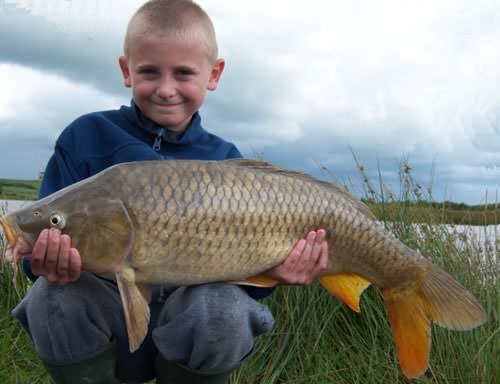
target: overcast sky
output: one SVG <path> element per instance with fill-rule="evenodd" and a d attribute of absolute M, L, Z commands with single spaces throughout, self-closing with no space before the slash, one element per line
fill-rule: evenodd
<path fill-rule="evenodd" d="M 221 56 L 226 59 L 226 67 L 218 91 L 209 94 L 201 113 L 205 128 L 235 143 L 246 157 L 260 157 L 283 167 L 302 171 L 350 185 L 356 194 L 360 192 L 358 171 L 351 149 L 376 183 L 379 169 L 384 183 L 399 194 L 399 163 L 407 158 L 418 182 L 425 188 L 432 185 L 434 200 L 452 200 L 474 204 L 495 201 L 500 184 L 500 0 L 369 1 L 293 0 L 200 0 L 199 4 L 211 15 L 217 31 Z M 127 21 L 143 1 L 129 0 L 0 0 L 0 178 L 35 178 L 46 164 L 58 135 L 72 120 L 87 112 L 116 108 L 130 102 L 130 90 L 123 87 L 117 62 Z"/>

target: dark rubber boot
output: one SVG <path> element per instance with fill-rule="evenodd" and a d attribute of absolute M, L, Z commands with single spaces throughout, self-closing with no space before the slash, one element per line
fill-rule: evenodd
<path fill-rule="evenodd" d="M 230 374 L 231 373 L 227 373 L 215 375 L 203 375 L 187 369 L 176 363 L 164 360 L 159 354 L 155 362 L 156 370 L 156 383 L 159 384 L 227 384 Z"/>
<path fill-rule="evenodd" d="M 94 355 L 83 360 L 67 363 L 55 363 L 44 362 L 45 367 L 52 378 L 55 384 L 117 384 L 121 382 L 115 377 L 116 355 L 116 347 L 114 342 L 110 344 Z"/>

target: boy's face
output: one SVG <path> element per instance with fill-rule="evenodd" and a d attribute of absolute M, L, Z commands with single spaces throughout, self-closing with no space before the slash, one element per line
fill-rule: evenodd
<path fill-rule="evenodd" d="M 196 41 L 188 42 L 183 39 L 165 34 L 150 34 L 133 40 L 129 47 L 129 55 L 128 60 L 123 56 L 118 59 L 126 86 L 132 88 L 134 101 L 144 115 L 158 124 L 166 127 L 173 132 L 182 133 L 188 125 L 193 115 L 202 105 L 207 90 L 215 90 L 224 67 L 224 60 L 218 59 L 215 63 L 211 63 L 202 44 Z"/>

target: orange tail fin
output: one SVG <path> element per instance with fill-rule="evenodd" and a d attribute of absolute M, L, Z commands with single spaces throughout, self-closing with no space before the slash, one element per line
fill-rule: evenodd
<path fill-rule="evenodd" d="M 429 360 L 429 353 L 431 345 L 431 322 L 428 315 L 425 303 L 419 295 L 415 294 L 393 298 L 390 294 L 385 294 L 384 297 L 386 309 L 388 313 L 390 322 L 401 367 L 406 377 L 410 378 L 414 378 L 418 377 L 424 373 L 428 366 Z"/>
<path fill-rule="evenodd" d="M 431 321 L 447 328 L 458 330 L 470 329 L 485 322 L 486 318 L 484 310 L 474 297 L 450 276 L 436 267 L 429 264 L 429 273 L 426 279 L 418 289 L 408 292 L 402 292 L 395 289 L 384 289 L 384 299 L 395 341 L 401 367 L 405 375 L 409 378 L 415 378 L 423 374 L 428 367 L 431 342 Z"/>

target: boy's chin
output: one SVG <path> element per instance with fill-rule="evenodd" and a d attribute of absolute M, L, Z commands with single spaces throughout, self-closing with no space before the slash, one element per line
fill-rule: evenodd
<path fill-rule="evenodd" d="M 166 128 L 174 132 L 181 133 L 186 129 L 189 124 L 191 120 L 192 116 L 185 119 L 179 119 L 165 118 L 165 116 L 151 116 L 150 119 L 158 125 Z"/>

